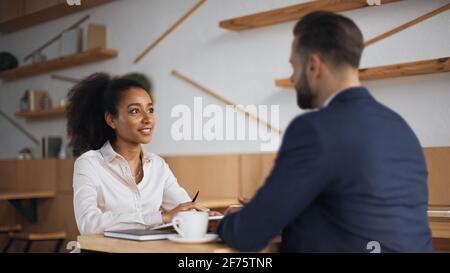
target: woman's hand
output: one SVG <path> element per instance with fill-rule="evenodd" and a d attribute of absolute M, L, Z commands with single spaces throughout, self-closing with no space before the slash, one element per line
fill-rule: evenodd
<path fill-rule="evenodd" d="M 209 216 L 222 216 L 223 214 L 217 211 L 210 211 L 212 210 L 208 211 Z"/>
<path fill-rule="evenodd" d="M 194 209 L 199 211 L 203 211 L 210 212 L 210 210 L 209 209 L 198 204 L 193 202 L 185 202 L 187 203 L 182 203 L 170 211 L 168 212 L 164 212 L 162 215 L 162 219 L 164 224 L 166 224 L 172 221 L 172 220 L 178 212 L 184 211 L 188 211 Z"/>
<path fill-rule="evenodd" d="M 208 227 L 207 232 L 210 233 L 214 232 L 218 226 L 218 225 L 220 222 L 220 220 L 209 220 L 208 225 Z M 209 211 L 209 216 L 222 216 L 223 214 L 217 211 Z"/>

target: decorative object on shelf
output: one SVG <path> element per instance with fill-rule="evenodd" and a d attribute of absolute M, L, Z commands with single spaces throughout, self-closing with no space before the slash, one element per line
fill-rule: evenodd
<path fill-rule="evenodd" d="M 134 73 L 129 73 L 122 76 L 122 78 L 123 78 L 135 81 L 142 85 L 145 88 L 150 91 L 152 91 L 152 84 L 150 79 L 145 74 L 141 73 L 133 72 Z"/>
<path fill-rule="evenodd" d="M 20 100 L 20 112 L 37 111 L 42 109 L 46 109 L 47 108 L 43 108 L 43 101 L 44 97 L 48 96 L 48 95 L 47 91 L 43 90 L 37 90 L 29 89 L 31 90 L 26 90 L 24 94 Z"/>
<path fill-rule="evenodd" d="M 24 148 L 20 150 L 18 155 L 18 159 L 23 160 L 28 160 L 33 159 L 33 156 L 31 148 L 27 147 Z"/>
<path fill-rule="evenodd" d="M 0 71 L 3 71 L 11 69 L 18 67 L 18 61 L 16 57 L 12 54 L 8 52 L 0 52 Z"/>
<path fill-rule="evenodd" d="M 52 44 L 56 41 L 60 40 L 64 34 L 74 29 L 77 29 L 79 25 L 80 25 L 90 18 L 90 15 L 86 15 L 86 16 L 76 22 L 67 28 L 62 31 L 57 35 L 44 44 L 40 47 L 32 52 L 28 55 L 24 57 L 24 61 L 26 61 L 37 53 L 40 52 Z"/>
<path fill-rule="evenodd" d="M 205 0 L 200 0 L 197 4 L 193 6 L 190 10 L 177 21 L 167 30 L 160 36 L 150 45 L 134 60 L 134 64 L 140 61 L 147 53 L 155 47 L 167 36 L 173 31 L 184 21 L 191 15 L 202 5 L 207 1 Z"/>
<path fill-rule="evenodd" d="M 80 28 L 75 28 L 66 31 L 62 33 L 59 45 L 60 45 L 59 50 L 59 56 L 62 57 L 78 53 L 82 51 L 82 29 Z"/>
<path fill-rule="evenodd" d="M 62 142 L 60 150 L 58 156 L 59 159 L 65 159 L 67 158 L 67 154 L 66 147 L 64 144 L 64 142 Z"/>
<path fill-rule="evenodd" d="M 41 100 L 40 101 L 40 105 L 41 109 L 45 110 L 46 109 L 51 109 L 52 107 L 52 100 L 48 93 L 45 93 Z"/>
<path fill-rule="evenodd" d="M 68 100 L 64 98 L 65 99 L 61 99 L 59 102 L 59 107 L 64 108 L 66 108 L 68 105 Z"/>
<path fill-rule="evenodd" d="M 62 148 L 62 137 L 58 136 L 46 136 L 42 138 L 42 157 L 45 158 L 58 158 L 60 153 L 60 149 Z"/>
<path fill-rule="evenodd" d="M 30 91 L 28 90 L 27 89 L 22 97 L 21 96 L 20 103 L 20 107 L 19 105 L 20 112 L 24 112 L 29 111 L 30 107 L 30 103 L 29 101 L 30 95 Z"/>
<path fill-rule="evenodd" d="M 105 25 L 97 24 L 93 24 L 91 23 L 84 29 L 83 34 L 83 51 L 96 48 L 106 48 L 107 46 L 107 29 Z"/>
<path fill-rule="evenodd" d="M 47 56 L 40 51 L 37 52 L 32 55 L 32 64 L 37 64 L 43 62 L 47 60 Z"/>

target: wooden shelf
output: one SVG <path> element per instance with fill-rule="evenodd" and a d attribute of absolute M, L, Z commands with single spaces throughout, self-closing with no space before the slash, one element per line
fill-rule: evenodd
<path fill-rule="evenodd" d="M 52 108 L 54 109 L 43 110 L 28 112 L 19 112 L 15 114 L 15 116 L 31 120 L 49 119 L 54 118 L 61 118 L 65 117 L 66 113 L 66 108 Z"/>
<path fill-rule="evenodd" d="M 254 14 L 221 21 L 218 25 L 223 28 L 235 31 L 242 31 L 286 22 L 294 20 L 297 20 L 303 16 L 313 11 L 323 10 L 335 12 L 345 11 L 367 7 L 370 7 L 367 0 L 319 0 L 301 4 L 300 4 Z M 402 0 L 382 0 L 383 5 L 387 3 L 396 2 Z"/>
<path fill-rule="evenodd" d="M 2 22 L 0 22 L 0 32 L 4 33 L 8 33 L 39 24 L 45 22 L 69 15 L 87 9 L 114 1 L 115 0 L 92 0 L 84 1 L 82 0 L 80 6 L 69 6 L 65 1 L 41 10 Z"/>
<path fill-rule="evenodd" d="M 56 193 L 53 191 L 35 191 L 31 192 L 0 192 L 0 200 L 12 200 L 31 199 L 37 199 L 52 198 L 56 196 Z"/>
<path fill-rule="evenodd" d="M 450 57 L 443 57 L 445 58 L 432 59 L 428 60 L 405 63 L 360 69 L 359 74 L 360 80 L 365 81 L 399 77 L 419 75 L 448 72 L 450 71 Z M 292 88 L 293 84 L 290 79 L 281 79 L 275 80 L 275 85 L 279 87 L 288 88 Z"/>
<path fill-rule="evenodd" d="M 106 59 L 115 58 L 118 54 L 117 50 L 113 49 L 103 48 L 96 48 L 83 52 L 67 56 L 41 62 L 41 63 L 24 66 L 0 72 L 0 79 L 9 80 L 31 76 L 48 72 L 54 70 L 77 66 L 84 64 L 96 62 L 101 61 Z"/>

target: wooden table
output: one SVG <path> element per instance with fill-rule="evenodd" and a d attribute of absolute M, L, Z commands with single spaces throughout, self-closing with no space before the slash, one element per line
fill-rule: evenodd
<path fill-rule="evenodd" d="M 186 244 L 176 243 L 168 240 L 146 241 L 141 242 L 135 241 L 104 237 L 103 235 L 85 235 L 83 236 L 78 236 L 78 241 L 82 250 L 101 252 L 122 253 L 140 253 L 144 252 L 149 253 L 233 253 L 237 251 L 222 242 L 199 244 Z M 450 251 L 450 221 L 444 221 L 430 221 L 430 227 L 432 231 L 433 243 L 436 251 Z M 271 253 L 272 252 L 278 252 L 281 241 L 281 237 L 277 237 L 263 250 L 261 252 Z"/>
<path fill-rule="evenodd" d="M 120 253 L 201 253 L 231 253 L 238 252 L 222 242 L 218 242 L 199 244 L 191 244 L 177 243 L 167 240 L 141 241 L 136 241 L 112 238 L 105 237 L 102 235 L 83 235 L 78 237 L 78 241 L 82 250 L 101 252 Z M 278 252 L 281 241 L 281 237 L 277 237 L 263 250 L 260 252 Z"/>
<path fill-rule="evenodd" d="M 433 243 L 434 249 L 437 251 L 441 251 L 450 252 L 450 217 L 429 217 L 429 225 L 432 233 Z"/>
<path fill-rule="evenodd" d="M 29 192 L 0 192 L 0 201 L 8 201 L 21 213 L 32 223 L 37 223 L 37 199 L 53 198 L 57 194 L 53 191 L 31 191 Z M 28 200 L 29 204 L 25 204 Z"/>

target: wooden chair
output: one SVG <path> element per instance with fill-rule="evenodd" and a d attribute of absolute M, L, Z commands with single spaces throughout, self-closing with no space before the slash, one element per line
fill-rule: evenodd
<path fill-rule="evenodd" d="M 42 232 L 12 232 L 8 234 L 8 242 L 3 250 L 3 254 L 7 252 L 12 244 L 15 240 L 22 241 L 26 242 L 23 252 L 28 253 L 30 249 L 33 242 L 44 241 L 56 241 L 56 245 L 54 251 L 56 253 L 58 253 L 63 243 L 66 238 L 66 232 L 46 232 L 48 233 Z"/>
<path fill-rule="evenodd" d="M 22 226 L 19 224 L 15 224 L 17 225 L 0 225 L 0 235 L 2 235 L 2 243 L 3 241 L 3 234 L 7 234 L 11 232 L 18 232 L 22 231 Z"/>
<path fill-rule="evenodd" d="M 22 226 L 19 224 L 15 224 L 17 225 L 0 225 L 0 234 L 14 232 L 18 232 L 22 231 Z"/>

